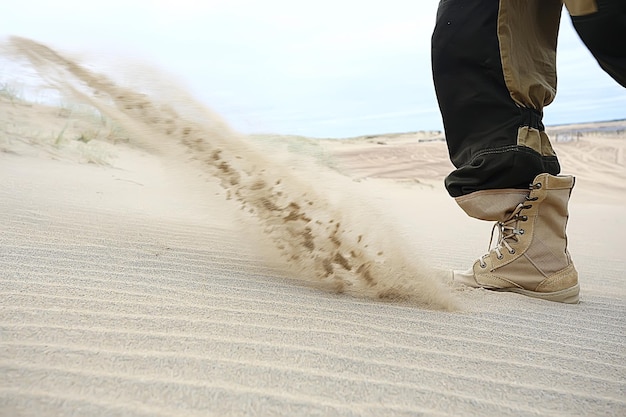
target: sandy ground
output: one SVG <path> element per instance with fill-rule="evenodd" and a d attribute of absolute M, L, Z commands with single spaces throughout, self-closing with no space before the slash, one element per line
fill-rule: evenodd
<path fill-rule="evenodd" d="M 621 124 L 557 127 L 561 141 L 554 144 L 566 171 L 579 177 L 570 207 L 570 250 L 581 277 L 581 304 L 565 305 L 508 294 L 456 287 L 432 271 L 466 267 L 486 251 L 492 225 L 467 218 L 443 190 L 442 177 L 451 169 L 437 131 L 317 142 L 303 138 L 257 138 L 256 150 L 279 155 L 272 168 L 253 151 L 235 153 L 255 164 L 241 166 L 241 185 L 254 178 L 247 187 L 232 183 L 237 157 L 207 170 L 215 155 L 187 146 L 187 159 L 173 158 L 162 145 L 153 150 L 130 133 L 92 115 L 1 98 L 0 103 L 0 383 L 0 416 L 300 416 L 535 415 L 590 416 L 626 414 L 626 263 L 621 246 L 626 228 L 626 138 Z M 365 235 L 393 239 L 382 255 L 357 254 L 329 261 L 333 271 L 321 277 L 323 289 L 313 281 L 321 271 L 291 244 L 293 239 L 315 248 L 317 261 L 330 253 L 318 242 L 326 238 L 348 245 L 361 229 Z M 270 190 L 258 182 L 268 172 L 282 175 L 280 192 L 291 197 L 304 186 L 302 204 L 321 194 L 325 205 L 316 211 L 290 208 L 279 215 L 295 217 L 286 226 L 265 214 L 256 202 L 266 200 L 248 191 Z M 300 217 L 311 216 L 322 224 L 328 212 L 352 228 L 339 235 L 323 227 L 308 232 L 298 227 Z M 416 288 L 379 272 L 414 270 Z M 342 264 L 364 260 L 370 274 L 341 271 Z M 228 136 L 217 140 L 222 161 L 229 157 Z M 358 290 L 367 276 L 374 293 Z M 289 268 L 289 263 L 303 263 L 309 270 Z M 407 260 L 386 250 L 408 252 Z"/>

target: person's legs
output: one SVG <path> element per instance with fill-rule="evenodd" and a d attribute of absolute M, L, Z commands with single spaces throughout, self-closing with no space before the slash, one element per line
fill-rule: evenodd
<path fill-rule="evenodd" d="M 452 198 L 485 189 L 526 188 L 536 175 L 546 172 L 555 175 L 560 171 L 558 160 L 544 131 L 542 120 L 543 107 L 553 101 L 556 91 L 556 44 L 562 4 L 560 0 L 474 0 L 445 0 L 440 2 L 436 24 L 432 39 L 432 62 L 435 87 L 442 116 L 451 160 L 457 169 L 446 178 L 445 185 Z"/>
<path fill-rule="evenodd" d="M 470 216 L 485 220 L 497 221 L 500 234 L 496 247 L 477 261 L 469 271 L 455 274 L 455 280 L 477 287 L 516 292 L 548 300 L 573 303 L 578 301 L 578 276 L 568 253 L 565 229 L 568 217 L 567 204 L 574 182 L 572 176 L 558 176 L 560 166 L 542 125 L 542 111 L 554 98 L 556 91 L 556 45 L 562 5 L 561 0 L 484 0 L 480 1 L 442 0 L 440 4 L 432 40 L 432 58 L 435 87 L 444 125 L 450 157 L 456 168 L 446 179 L 445 184 L 449 193 Z"/>
<path fill-rule="evenodd" d="M 596 59 L 601 67 L 620 84 L 626 88 L 626 1 L 622 0 L 564 0 L 570 14 L 574 27 L 581 39 Z"/>

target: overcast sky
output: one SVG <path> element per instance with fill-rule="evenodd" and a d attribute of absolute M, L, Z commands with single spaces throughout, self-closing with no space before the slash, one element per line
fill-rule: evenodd
<path fill-rule="evenodd" d="M 172 74 L 201 101 L 218 112 L 236 129 L 246 132 L 267 132 L 324 137 L 344 137 L 366 134 L 443 129 L 435 98 L 430 67 L 430 41 L 438 1 L 432 0 L 386 0 L 382 1 L 350 0 L 108 0 L 103 2 L 59 0 L 17 0 L 0 5 L 0 38 L 15 35 L 31 38 L 59 50 L 81 55 L 96 61 L 140 61 Z M 568 16 L 564 11 L 558 52 L 559 88 L 556 101 L 545 110 L 545 124 L 554 124 L 626 118 L 626 91 L 601 70 L 574 33 Z M 0 66 L 0 82 L 13 76 Z"/>

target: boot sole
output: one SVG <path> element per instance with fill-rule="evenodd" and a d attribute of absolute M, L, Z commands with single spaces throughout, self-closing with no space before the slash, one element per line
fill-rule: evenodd
<path fill-rule="evenodd" d="M 565 289 L 554 292 L 539 292 L 516 288 L 511 288 L 493 289 L 491 290 L 502 292 L 511 292 L 516 293 L 530 297 L 550 301 L 571 304 L 579 304 L 579 293 L 580 291 L 579 284 L 576 285 Z"/>

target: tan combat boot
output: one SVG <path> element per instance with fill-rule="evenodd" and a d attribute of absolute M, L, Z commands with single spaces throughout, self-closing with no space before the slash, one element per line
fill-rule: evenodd
<path fill-rule="evenodd" d="M 566 225 L 568 218 L 568 202 L 574 183 L 574 176 L 555 176 L 545 173 L 537 176 L 530 187 L 530 191 L 513 189 L 478 191 L 456 199 L 457 203 L 471 216 L 479 219 L 497 221 L 493 228 L 499 228 L 499 238 L 497 244 L 489 252 L 474 263 L 473 268 L 465 272 L 454 271 L 454 280 L 473 287 L 479 287 L 499 291 L 508 291 L 546 300 L 567 303 L 577 303 L 579 299 L 578 273 L 574 267 L 567 249 Z"/>

